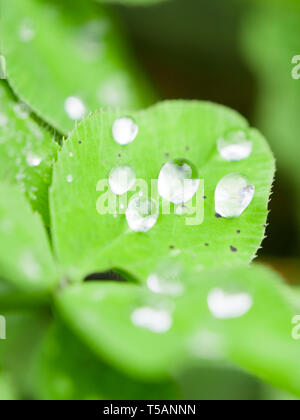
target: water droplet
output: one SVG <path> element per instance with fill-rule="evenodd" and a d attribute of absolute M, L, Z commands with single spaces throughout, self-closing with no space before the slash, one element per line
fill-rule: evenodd
<path fill-rule="evenodd" d="M 222 158 L 228 161 L 238 161 L 249 157 L 251 153 L 252 149 L 252 142 L 253 141 L 249 140 L 247 131 L 241 129 L 237 130 L 234 130 L 227 133 L 223 136 L 219 138 L 217 144 L 219 152 Z"/>
<path fill-rule="evenodd" d="M 99 101 L 102 105 L 125 108 L 132 102 L 134 101 L 134 88 L 130 79 L 126 73 L 119 73 L 112 76 L 101 84 L 99 88 L 97 96 Z"/>
<path fill-rule="evenodd" d="M 25 275 L 33 280 L 39 280 L 41 275 L 41 268 L 35 257 L 30 251 L 26 251 L 21 255 L 20 262 L 20 268 L 21 270 Z"/>
<path fill-rule="evenodd" d="M 166 200 L 175 204 L 179 204 L 187 202 L 194 196 L 198 189 L 200 180 L 197 177 L 197 170 L 191 162 L 183 159 L 178 159 L 165 163 L 160 172 L 158 179 L 158 189 L 160 196 Z"/>
<path fill-rule="evenodd" d="M 73 157 L 73 153 L 71 151 L 69 154 L 69 157 Z"/>
<path fill-rule="evenodd" d="M 1 113 L 0 114 L 0 127 L 2 127 L 6 126 L 8 122 L 8 118 L 5 114 Z"/>
<path fill-rule="evenodd" d="M 26 159 L 28 165 L 32 167 L 39 166 L 42 160 L 42 158 L 30 152 L 27 156 Z"/>
<path fill-rule="evenodd" d="M 109 175 L 109 185 L 113 193 L 117 195 L 121 195 L 125 193 L 131 189 L 134 185 L 136 180 L 136 175 L 134 170 L 128 166 L 124 165 L 120 165 L 112 169 Z"/>
<path fill-rule="evenodd" d="M 30 110 L 28 106 L 24 103 L 20 102 L 20 103 L 15 104 L 13 108 L 15 113 L 18 117 L 22 119 L 26 119 L 28 118 L 30 114 Z"/>
<path fill-rule="evenodd" d="M 171 268 L 169 274 L 167 271 L 157 274 L 152 274 L 148 277 L 147 281 L 147 285 L 150 290 L 155 293 L 169 295 L 174 297 L 181 296 L 184 291 L 184 286 L 181 282 L 176 272 L 174 272 Z"/>
<path fill-rule="evenodd" d="M 215 193 L 215 209 L 216 213 L 222 217 L 231 218 L 239 217 L 243 212 L 247 208 L 251 202 L 254 196 L 255 188 L 249 181 L 245 176 L 235 173 L 224 176 L 219 182 L 216 188 Z"/>
<path fill-rule="evenodd" d="M 33 40 L 36 34 L 33 21 L 29 19 L 25 19 L 21 24 L 19 28 L 19 37 L 22 42 L 27 43 Z"/>
<path fill-rule="evenodd" d="M 68 177 L 66 178 L 68 183 L 72 183 L 73 181 L 73 176 L 70 174 L 66 176 Z"/>
<path fill-rule="evenodd" d="M 168 311 L 161 309 L 157 309 L 149 307 L 142 307 L 137 309 L 133 312 L 131 316 L 131 320 L 133 324 L 139 327 L 148 329 L 153 332 L 158 333 L 165 333 L 171 328 L 172 324 L 172 319 L 171 315 Z"/>
<path fill-rule="evenodd" d="M 121 145 L 126 145 L 134 141 L 138 133 L 138 127 L 134 120 L 132 118 L 128 117 L 123 117 L 115 120 L 113 126 L 112 133 L 113 131 L 113 137 L 116 142 Z"/>
<path fill-rule="evenodd" d="M 207 299 L 208 305 L 210 311 L 216 318 L 223 319 L 237 318 L 242 316 L 246 314 L 251 308 L 253 304 L 252 297 L 247 293 L 230 293 L 224 290 L 220 289 L 213 289 L 209 294 Z"/>
<path fill-rule="evenodd" d="M 159 210 L 157 204 L 155 200 L 142 197 L 135 197 L 130 200 L 128 207 L 126 211 L 126 219 L 129 226 L 132 231 L 137 232 L 146 232 L 152 228 L 155 224 L 158 218 Z"/>
<path fill-rule="evenodd" d="M 86 108 L 83 102 L 80 98 L 73 96 L 69 97 L 65 100 L 65 110 L 71 120 L 78 120 L 84 117 L 86 110 Z"/>
<path fill-rule="evenodd" d="M 0 55 L 0 79 L 5 79 L 7 78 L 6 67 L 6 60 L 4 56 L 2 55 Z"/>

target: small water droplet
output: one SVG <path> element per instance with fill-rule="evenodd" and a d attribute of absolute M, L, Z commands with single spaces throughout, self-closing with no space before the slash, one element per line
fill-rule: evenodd
<path fill-rule="evenodd" d="M 1 113 L 0 114 L 0 127 L 2 127 L 6 126 L 8 122 L 8 118 L 5 114 Z"/>
<path fill-rule="evenodd" d="M 26 119 L 28 118 L 30 114 L 30 110 L 28 106 L 24 103 L 20 102 L 20 103 L 15 104 L 13 108 L 16 115 L 21 119 Z"/>
<path fill-rule="evenodd" d="M 177 297 L 182 295 L 184 291 L 184 286 L 181 282 L 178 275 L 174 270 L 170 269 L 169 272 L 165 271 L 161 273 L 157 274 L 152 274 L 148 277 L 147 281 L 147 285 L 150 290 L 155 293 L 160 294 L 171 295 L 169 296 Z"/>
<path fill-rule="evenodd" d="M 137 232 L 146 232 L 152 228 L 155 224 L 158 218 L 159 210 L 157 204 L 155 200 L 144 197 L 135 197 L 130 200 L 128 207 L 126 211 L 126 219 L 129 226 L 132 231 Z"/>
<path fill-rule="evenodd" d="M 138 133 L 138 126 L 134 120 L 132 118 L 128 117 L 123 117 L 115 120 L 114 122 L 112 131 L 114 140 L 119 144 L 122 145 L 126 145 L 134 141 Z"/>
<path fill-rule="evenodd" d="M 66 176 L 68 177 L 66 178 L 68 183 L 72 183 L 73 181 L 73 176 L 70 174 Z"/>
<path fill-rule="evenodd" d="M 65 110 L 71 120 L 78 120 L 84 117 L 86 111 L 86 107 L 81 99 L 75 96 L 71 96 L 66 99 L 64 104 Z"/>
<path fill-rule="evenodd" d="M 134 185 L 136 180 L 136 176 L 135 172 L 131 167 L 124 165 L 120 165 L 112 169 L 109 175 L 109 185 L 113 193 L 117 195 L 121 195 L 129 191 Z"/>
<path fill-rule="evenodd" d="M 249 140 L 247 131 L 240 129 L 238 130 L 234 130 L 227 133 L 223 136 L 219 138 L 217 144 L 219 152 L 222 158 L 228 161 L 237 161 L 248 158 L 252 151 L 252 142 L 253 141 Z"/>
<path fill-rule="evenodd" d="M 2 55 L 0 55 L 0 79 L 5 79 L 7 78 L 6 67 L 6 60 L 4 56 Z"/>
<path fill-rule="evenodd" d="M 160 196 L 166 200 L 175 204 L 179 204 L 187 202 L 194 196 L 198 189 L 200 180 L 197 177 L 197 170 L 191 162 L 183 159 L 176 159 L 165 164 L 164 164 L 159 174 L 158 181 L 158 189 Z"/>
<path fill-rule="evenodd" d="M 39 280 L 40 278 L 41 272 L 41 268 L 34 255 L 29 251 L 26 251 L 21 255 L 20 260 L 20 268 L 23 273 L 32 280 Z"/>
<path fill-rule="evenodd" d="M 39 166 L 42 160 L 42 158 L 30 152 L 27 156 L 26 159 L 28 165 L 32 167 L 34 167 Z"/>
<path fill-rule="evenodd" d="M 243 212 L 247 208 L 251 202 L 254 196 L 255 188 L 249 181 L 245 176 L 235 173 L 224 176 L 219 182 L 216 188 L 215 193 L 215 210 L 218 215 L 222 217 L 231 218 L 239 217 Z"/>
<path fill-rule="evenodd" d="M 73 157 L 73 153 L 71 151 L 69 154 L 69 157 Z"/>
<path fill-rule="evenodd" d="M 209 294 L 207 299 L 208 305 L 210 311 L 216 318 L 223 319 L 238 318 L 246 314 L 251 308 L 253 304 L 252 297 L 247 293 L 230 293 L 222 289 L 213 289 Z"/>
<path fill-rule="evenodd" d="M 131 316 L 131 320 L 135 326 L 147 329 L 153 332 L 158 333 L 165 333 L 171 328 L 172 324 L 172 319 L 171 314 L 167 311 L 162 309 L 158 309 L 149 307 L 142 307 L 137 309 L 133 312 Z"/>
<path fill-rule="evenodd" d="M 33 40 L 36 34 L 36 31 L 34 27 L 34 22 L 30 19 L 25 19 L 21 24 L 19 28 L 19 37 L 22 42 L 27 43 Z"/>

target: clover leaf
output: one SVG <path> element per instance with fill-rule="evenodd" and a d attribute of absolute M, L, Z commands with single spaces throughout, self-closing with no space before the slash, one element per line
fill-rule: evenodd
<path fill-rule="evenodd" d="M 143 279 L 166 257 L 182 254 L 187 264 L 207 267 L 251 262 L 264 236 L 268 198 L 274 173 L 274 160 L 266 141 L 255 129 L 251 129 L 240 115 L 224 107 L 203 102 L 172 101 L 159 104 L 147 110 L 127 113 L 119 112 L 97 112 L 78 126 L 65 143 L 54 169 L 53 182 L 50 195 L 54 248 L 60 262 L 73 280 L 83 279 L 87 275 L 112 269 L 127 274 L 134 278 Z M 105 199 L 106 190 L 103 186 L 114 168 L 127 167 L 135 173 L 137 180 L 145 181 L 150 193 L 151 180 L 157 180 L 163 166 L 174 159 L 189 162 L 199 178 L 205 182 L 200 185 L 197 195 L 199 211 L 192 216 L 178 215 L 177 210 L 171 207 L 170 214 L 163 214 L 162 207 L 156 224 L 146 233 L 134 232 L 128 227 L 121 201 L 115 215 L 109 209 L 101 212 L 101 204 Z M 218 218 L 215 214 L 215 188 L 223 177 L 233 173 L 245 175 L 255 187 L 254 197 L 248 208 L 238 218 Z M 239 132 L 245 130 L 253 146 L 251 155 L 246 159 L 233 162 L 226 161 L 217 151 L 217 140 L 231 130 Z M 112 132 L 115 122 L 129 124 L 138 132 L 134 141 L 126 145 L 121 145 L 115 141 Z M 129 191 L 128 201 L 136 193 Z"/>

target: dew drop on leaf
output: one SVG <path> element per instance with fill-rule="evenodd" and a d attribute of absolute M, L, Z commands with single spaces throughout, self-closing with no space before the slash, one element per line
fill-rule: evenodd
<path fill-rule="evenodd" d="M 86 108 L 83 102 L 80 98 L 73 96 L 69 97 L 65 100 L 65 110 L 71 120 L 78 120 L 84 117 L 86 110 Z"/>
<path fill-rule="evenodd" d="M 227 175 L 220 180 L 216 188 L 215 193 L 215 210 L 218 215 L 222 217 L 228 218 L 232 218 L 239 217 L 243 212 L 247 208 L 251 202 L 254 196 L 255 188 L 249 181 L 245 176 L 235 173 Z"/>
<path fill-rule="evenodd" d="M 35 28 L 34 27 L 34 23 L 29 19 L 25 19 L 21 24 L 19 28 L 19 37 L 22 42 L 27 43 L 33 40 L 36 34 Z"/>
<path fill-rule="evenodd" d="M 131 189 L 134 185 L 136 180 L 136 176 L 135 172 L 131 167 L 124 165 L 120 165 L 112 169 L 109 175 L 109 185 L 113 193 L 117 195 L 121 195 L 125 193 Z"/>
<path fill-rule="evenodd" d="M 252 297 L 247 293 L 230 293 L 222 289 L 214 289 L 210 291 L 208 296 L 207 301 L 209 309 L 213 316 L 217 318 L 222 319 L 238 318 L 246 314 L 251 308 L 253 304 Z"/>
<path fill-rule="evenodd" d="M 73 177 L 70 173 L 68 176 L 67 174 L 67 181 L 68 183 L 72 183 L 73 181 Z"/>
<path fill-rule="evenodd" d="M 187 202 L 192 199 L 199 187 L 199 179 L 197 179 L 197 170 L 191 162 L 183 159 L 175 159 L 175 160 L 165 163 L 160 171 L 158 179 L 158 189 L 160 196 L 166 200 L 175 204 L 179 204 Z"/>
<path fill-rule="evenodd" d="M 42 158 L 30 152 L 27 156 L 26 159 L 28 165 L 32 167 L 34 167 L 39 166 L 42 160 Z"/>
<path fill-rule="evenodd" d="M 184 290 L 184 286 L 180 280 L 176 272 L 171 269 L 169 273 L 167 271 L 160 273 L 151 274 L 147 280 L 147 285 L 150 290 L 155 293 L 160 294 L 167 295 L 175 297 L 183 295 Z"/>
<path fill-rule="evenodd" d="M 250 156 L 252 149 L 252 141 L 248 139 L 247 131 L 240 129 L 238 130 L 234 130 L 227 133 L 219 138 L 217 144 L 219 152 L 222 158 L 228 161 L 237 161 L 248 158 Z"/>
<path fill-rule="evenodd" d="M 30 110 L 28 106 L 24 103 L 20 102 L 20 103 L 15 104 L 13 108 L 16 115 L 18 117 L 21 119 L 26 119 L 28 118 L 30 114 Z"/>
<path fill-rule="evenodd" d="M 0 114 L 0 127 L 2 127 L 6 126 L 8 122 L 8 118 L 5 114 L 1 113 Z"/>
<path fill-rule="evenodd" d="M 144 197 L 135 197 L 130 200 L 126 213 L 126 219 L 129 226 L 132 231 L 137 232 L 146 232 L 152 228 L 155 224 L 158 218 L 159 212 L 158 206 L 155 200 Z"/>
<path fill-rule="evenodd" d="M 135 310 L 131 315 L 131 320 L 135 326 L 147 329 L 153 332 L 158 333 L 165 333 L 171 328 L 172 324 L 172 318 L 170 312 L 162 309 L 158 309 L 149 307 L 142 307 Z"/>
<path fill-rule="evenodd" d="M 114 140 L 119 144 L 122 145 L 126 145 L 134 141 L 138 133 L 138 126 L 134 120 L 132 118 L 128 117 L 123 117 L 115 120 L 114 122 L 112 131 Z"/>

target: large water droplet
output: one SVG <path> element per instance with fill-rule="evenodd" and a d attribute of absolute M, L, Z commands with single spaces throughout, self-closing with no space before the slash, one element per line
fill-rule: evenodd
<path fill-rule="evenodd" d="M 215 193 L 215 210 L 218 215 L 228 218 L 232 218 L 239 217 L 252 201 L 254 194 L 255 188 L 249 181 L 245 176 L 235 173 L 227 175 L 220 180 L 216 188 Z"/>
<path fill-rule="evenodd" d="M 227 133 L 223 136 L 219 138 L 217 144 L 219 152 L 222 158 L 228 161 L 238 161 L 243 159 L 248 158 L 251 153 L 252 149 L 252 142 L 253 141 L 249 140 L 247 131 L 241 129 L 237 130 L 234 130 Z"/>
<path fill-rule="evenodd" d="M 144 197 L 135 197 L 130 200 L 126 213 L 126 219 L 129 226 L 132 231 L 137 232 L 146 232 L 152 228 L 155 224 L 157 220 L 159 213 L 158 205 L 155 200 Z"/>
<path fill-rule="evenodd" d="M 134 185 L 136 180 L 136 176 L 135 172 L 131 167 L 124 165 L 120 165 L 112 169 L 109 175 L 109 185 L 113 193 L 117 195 L 121 195 L 125 193 L 131 189 Z"/>
<path fill-rule="evenodd" d="M 178 159 L 165 163 L 159 174 L 158 181 L 158 189 L 160 196 L 166 200 L 175 204 L 179 204 L 187 202 L 194 196 L 198 189 L 200 180 L 197 177 L 197 170 L 191 162 L 183 159 Z"/>
<path fill-rule="evenodd" d="M 126 145 L 132 142 L 136 137 L 138 133 L 138 126 L 132 118 L 127 117 L 123 117 L 115 120 L 113 126 L 112 133 L 113 131 L 113 137 L 116 142 L 121 145 Z"/>
<path fill-rule="evenodd" d="M 71 120 L 78 120 L 84 117 L 85 111 L 86 113 L 86 108 L 83 102 L 80 98 L 74 96 L 68 97 L 65 101 L 65 110 Z"/>
<path fill-rule="evenodd" d="M 133 312 L 131 316 L 131 320 L 133 324 L 139 327 L 148 329 L 153 332 L 158 333 L 165 333 L 171 328 L 172 324 L 172 319 L 171 314 L 167 311 L 162 309 L 158 309 L 149 307 L 142 307 L 137 309 Z"/>
<path fill-rule="evenodd" d="M 242 316 L 246 314 L 251 308 L 253 304 L 252 297 L 247 293 L 230 293 L 221 289 L 213 289 L 209 294 L 207 299 L 208 305 L 210 311 L 216 318 L 223 319 L 237 318 Z"/>

